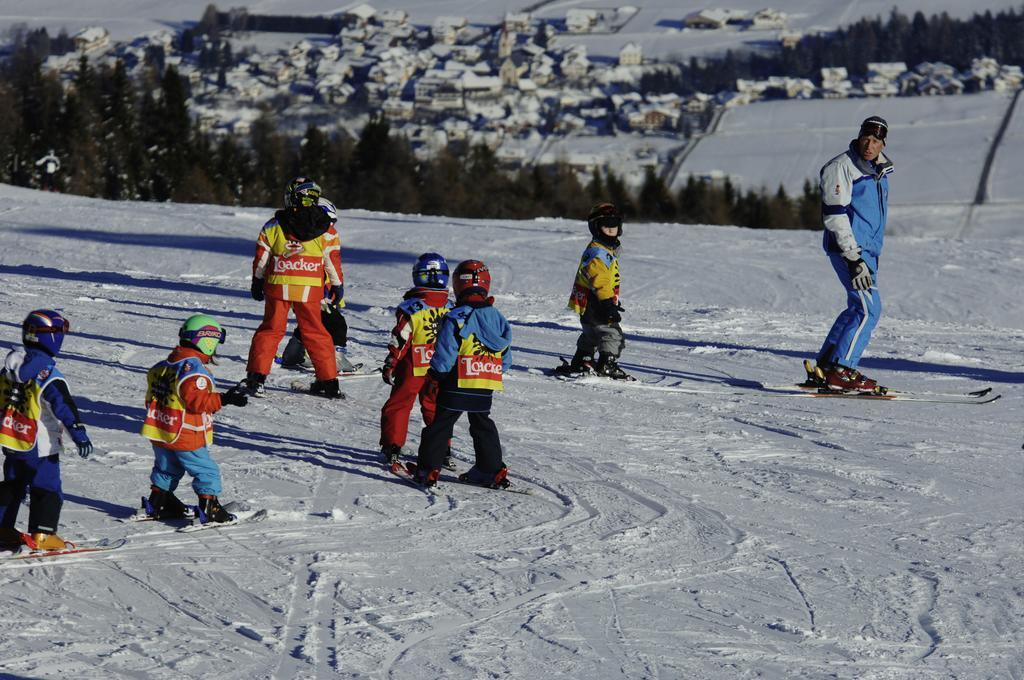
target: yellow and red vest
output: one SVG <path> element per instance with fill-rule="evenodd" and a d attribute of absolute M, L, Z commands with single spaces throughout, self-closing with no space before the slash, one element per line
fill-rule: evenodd
<path fill-rule="evenodd" d="M 0 402 L 3 406 L 2 419 L 0 426 L 0 446 L 19 452 L 31 451 L 35 447 L 40 425 L 42 410 L 41 396 L 45 385 L 53 380 L 48 380 L 42 385 L 33 379 L 20 384 L 6 370 L 0 373 Z"/>
<path fill-rule="evenodd" d="M 289 237 L 282 226 L 274 219 L 267 223 L 261 231 L 257 245 L 255 273 L 265 279 L 265 291 L 267 296 L 274 299 L 304 302 L 322 300 L 325 277 L 329 285 L 340 284 L 340 243 L 338 235 L 333 226 L 322 235 L 309 241 L 299 241 Z M 258 271 L 266 253 L 268 254 L 263 271 Z M 329 260 L 330 271 L 325 273 L 325 262 Z"/>
<path fill-rule="evenodd" d="M 601 300 L 612 298 L 618 301 L 620 282 L 618 258 L 613 250 L 596 240 L 591 242 L 581 257 L 568 304 L 568 308 L 583 316 L 591 297 Z"/>
<path fill-rule="evenodd" d="M 450 301 L 443 307 L 432 307 L 420 299 L 413 298 L 402 301 L 398 309 L 408 317 L 410 326 L 409 346 L 408 350 L 412 364 L 414 376 L 426 376 L 433 355 L 439 326 L 441 321 L 451 307 Z"/>
<path fill-rule="evenodd" d="M 213 440 L 213 417 L 211 413 L 188 413 L 180 393 L 180 388 L 185 379 L 208 379 L 207 391 L 213 392 L 216 386 L 213 377 L 199 359 L 187 358 L 174 362 L 165 360 L 152 367 L 147 374 L 146 417 L 140 432 L 143 436 L 157 444 L 175 450 L 193 450 L 203 445 L 209 446 Z M 198 436 L 182 438 L 184 432 Z"/>
<path fill-rule="evenodd" d="M 458 388 L 486 389 L 496 391 L 503 391 L 503 384 L 502 357 L 501 352 L 493 352 L 476 340 L 474 333 L 466 338 L 462 338 L 460 343 L 456 366 Z"/>

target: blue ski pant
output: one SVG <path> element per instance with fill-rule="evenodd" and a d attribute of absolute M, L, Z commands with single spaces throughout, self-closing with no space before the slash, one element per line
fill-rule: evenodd
<path fill-rule="evenodd" d="M 829 255 L 831 264 L 847 293 L 847 306 L 835 320 L 818 354 L 817 362 L 822 365 L 834 363 L 850 368 L 857 367 L 880 317 L 882 309 L 880 293 L 877 287 L 877 259 L 866 255 L 861 255 L 871 271 L 874 285 L 867 291 L 859 291 L 854 289 L 846 260 L 838 253 Z"/>
<path fill-rule="evenodd" d="M 192 487 L 197 495 L 219 495 L 222 489 L 219 467 L 210 455 L 207 446 L 191 451 L 175 451 L 153 445 L 155 459 L 150 478 L 153 484 L 163 490 L 173 492 L 186 472 L 192 476 Z"/>
<path fill-rule="evenodd" d="M 59 454 L 39 458 L 34 451 L 28 454 L 5 454 L 3 466 L 4 479 L 0 486 L 0 527 L 13 528 L 21 505 L 26 495 L 31 495 L 28 528 L 29 533 L 45 532 L 56 533 L 63 500 L 60 472 Z"/>

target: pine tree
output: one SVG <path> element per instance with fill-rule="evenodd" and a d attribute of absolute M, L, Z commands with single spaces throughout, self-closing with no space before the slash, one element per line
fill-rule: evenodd
<path fill-rule="evenodd" d="M 645 172 L 645 178 L 638 197 L 638 208 L 640 216 L 649 219 L 660 221 L 670 221 L 676 217 L 677 211 L 676 205 L 664 182 L 655 172 L 653 168 L 648 167 Z"/>

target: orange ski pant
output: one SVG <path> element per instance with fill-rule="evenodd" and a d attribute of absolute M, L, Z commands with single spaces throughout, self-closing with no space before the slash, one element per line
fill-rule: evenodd
<path fill-rule="evenodd" d="M 267 297 L 265 303 L 264 318 L 253 337 L 250 348 L 247 366 L 247 372 L 269 375 L 277 350 L 286 332 L 289 310 L 294 309 L 296 320 L 306 349 L 314 366 L 317 380 L 331 380 L 337 378 L 337 369 L 333 339 L 321 322 L 321 301 L 317 299 L 305 302 L 274 299 Z"/>
<path fill-rule="evenodd" d="M 436 411 L 436 397 L 425 393 L 426 376 L 415 376 L 411 359 L 408 355 L 398 362 L 394 375 L 395 380 L 390 395 L 381 410 L 381 430 L 380 445 L 385 446 L 390 445 L 403 446 L 406 442 L 411 411 L 417 397 L 419 398 L 424 425 L 430 424 L 434 419 Z"/>

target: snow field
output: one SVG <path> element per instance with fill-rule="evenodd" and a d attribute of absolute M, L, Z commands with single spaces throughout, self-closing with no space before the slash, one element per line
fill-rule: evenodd
<path fill-rule="evenodd" d="M 139 435 L 145 370 L 168 353 L 182 319 L 199 310 L 215 315 L 229 330 L 215 374 L 224 388 L 239 378 L 262 309 L 247 296 L 251 252 L 266 211 L 205 206 L 115 203 L 1 187 L 4 256 L 0 262 L 0 341 L 13 345 L 25 311 L 49 305 L 67 312 L 73 328 L 60 361 L 99 452 L 87 460 L 65 455 L 62 533 L 71 539 L 128 536 L 128 545 L 106 556 L 3 566 L 0 673 L 36 677 L 164 677 L 287 678 L 669 677 L 874 678 L 1021 677 L 1021 415 L 1024 313 L 1017 299 L 1024 247 L 1019 238 L 990 238 L 982 222 L 966 240 L 894 235 L 887 243 L 881 278 L 885 312 L 862 368 L 890 386 L 952 391 L 992 385 L 1004 398 L 982 407 L 684 394 L 670 388 L 722 388 L 730 380 L 799 380 L 801 359 L 813 354 L 843 299 L 812 232 L 774 233 L 723 227 L 628 224 L 622 253 L 626 368 L 649 385 L 562 383 L 540 373 L 572 351 L 578 325 L 564 307 L 586 229 L 572 221 L 500 222 L 345 211 L 341 221 L 352 360 L 378 363 L 415 255 L 433 249 L 455 262 L 473 256 L 491 265 L 497 303 L 513 323 L 515 365 L 494 410 L 514 482 L 534 489 L 530 497 L 455 486 L 429 496 L 394 479 L 379 465 L 376 439 L 387 386 L 372 379 L 345 382 L 345 402 L 322 401 L 283 391 L 295 374 L 274 372 L 269 398 L 218 414 L 214 449 L 226 484 L 222 497 L 269 509 L 267 521 L 188 535 L 153 523 L 121 524 L 147 490 L 151 451 Z M 472 463 L 471 445 L 463 423 L 454 440 L 460 470 Z M 413 411 L 409 448 L 418 443 L 419 411 Z"/>

